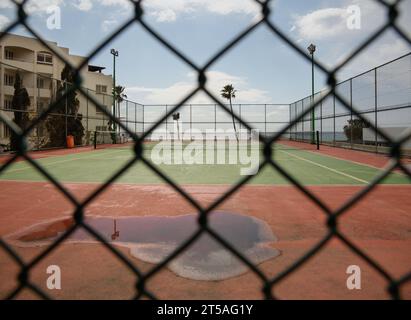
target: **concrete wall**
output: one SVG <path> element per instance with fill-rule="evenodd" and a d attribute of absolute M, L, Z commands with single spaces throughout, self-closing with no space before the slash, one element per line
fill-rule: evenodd
<path fill-rule="evenodd" d="M 411 128 L 409 127 L 382 127 L 378 129 L 380 129 L 390 137 L 394 139 L 397 139 L 401 137 L 406 131 L 410 132 Z M 376 137 L 375 138 L 375 133 L 376 132 L 371 129 L 365 128 L 363 130 L 363 141 L 366 142 L 375 143 Z M 382 144 L 382 145 L 386 143 L 386 139 L 385 141 L 380 135 L 377 135 L 377 143 Z M 410 149 L 411 147 L 411 139 L 410 139 L 402 146 L 405 148 Z"/>

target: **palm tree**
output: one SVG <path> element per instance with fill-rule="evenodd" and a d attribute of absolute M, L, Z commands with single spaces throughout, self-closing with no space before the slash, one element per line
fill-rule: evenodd
<path fill-rule="evenodd" d="M 118 119 L 120 119 L 120 103 L 127 99 L 127 95 L 124 93 L 125 89 L 125 87 L 119 85 L 114 88 L 113 89 L 114 105 L 114 109 L 113 111 L 114 117 L 118 117 Z M 110 119 L 108 123 L 109 132 L 110 131 L 112 131 L 111 137 L 114 144 L 117 143 L 117 139 L 116 135 L 117 127 L 115 122 L 114 122 Z M 118 111 L 118 116 L 116 115 L 116 108 Z"/>
<path fill-rule="evenodd" d="M 237 141 L 238 143 L 238 136 L 237 134 L 235 121 L 233 109 L 232 104 L 232 99 L 236 98 L 236 92 L 237 92 L 234 88 L 232 84 L 227 84 L 229 85 L 225 85 L 221 91 L 221 96 L 226 99 L 229 100 L 231 113 L 232 117 L 233 125 Z"/>
<path fill-rule="evenodd" d="M 114 90 L 114 92 L 115 102 L 117 103 L 118 111 L 118 116 L 120 119 L 120 103 L 127 99 L 127 95 L 124 93 L 125 89 L 125 87 L 121 86 L 116 86 Z"/>

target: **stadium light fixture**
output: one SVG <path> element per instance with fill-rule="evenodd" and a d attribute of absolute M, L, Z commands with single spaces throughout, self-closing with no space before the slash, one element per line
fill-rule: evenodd
<path fill-rule="evenodd" d="M 116 49 L 111 49 L 110 53 L 113 55 L 113 89 L 112 93 L 113 99 L 113 115 L 115 119 L 116 117 L 116 91 L 115 93 L 116 85 L 116 59 L 119 55 L 119 51 L 115 50 Z M 116 123 L 114 123 L 113 126 L 114 131 L 116 131 Z"/>
<path fill-rule="evenodd" d="M 313 44 L 309 44 L 311 45 L 307 48 L 311 56 L 312 66 L 312 88 L 311 105 L 314 105 L 315 86 L 314 59 L 314 54 L 316 51 L 316 46 Z M 311 143 L 314 144 L 316 143 L 315 122 L 315 112 L 314 107 L 311 112 Z"/>

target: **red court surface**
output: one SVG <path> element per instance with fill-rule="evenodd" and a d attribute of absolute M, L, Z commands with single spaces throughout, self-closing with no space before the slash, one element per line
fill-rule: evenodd
<path fill-rule="evenodd" d="M 280 256 L 258 265 L 268 278 L 274 277 L 316 244 L 326 233 L 326 215 L 293 186 L 245 186 L 217 210 L 250 215 L 266 221 L 279 241 L 271 245 L 282 251 Z M 339 221 L 339 230 L 357 246 L 380 264 L 393 278 L 398 278 L 409 272 L 411 239 L 411 208 L 410 186 L 379 186 L 362 201 L 349 210 Z M 134 297 L 136 277 L 101 244 L 63 244 L 38 264 L 31 273 L 31 280 L 53 297 L 61 299 L 120 299 Z M 390 298 L 386 291 L 387 281 L 364 261 L 337 239 L 333 239 L 317 254 L 275 287 L 273 292 L 276 297 L 283 299 L 385 299 Z M 50 183 L 36 182 L 12 182 L 0 181 L 0 237 L 5 236 L 37 223 L 72 215 L 73 207 Z M 171 216 L 194 213 L 195 209 L 169 187 L 159 185 L 146 186 L 114 184 L 87 207 L 86 214 L 112 217 L 121 216 L 142 216 L 146 215 Z M 179 277 L 166 268 L 147 282 L 147 288 L 159 298 L 168 299 L 261 299 L 262 281 L 251 272 L 222 281 L 195 281 Z M 314 186 L 308 187 L 334 210 L 360 190 L 362 186 Z M 16 285 L 17 266 L 1 249 L 0 254 L 0 292 L 2 297 Z M 227 186 L 199 186 L 183 186 L 204 205 L 209 204 L 225 191 Z M 62 290 L 49 291 L 46 287 L 46 267 L 53 264 L 60 265 L 62 272 Z M 362 272 L 361 290 L 348 290 L 346 286 L 347 275 L 346 270 L 349 265 L 359 265 Z M 65 184 L 67 188 L 79 199 L 83 199 L 96 188 L 97 184 Z M 33 248 L 12 247 L 28 262 L 45 249 L 45 247 Z M 117 248 L 143 272 L 148 272 L 154 265 L 134 259 L 125 248 Z M 402 298 L 411 299 L 411 282 L 402 287 Z M 26 290 L 18 298 L 22 299 L 35 298 L 33 294 Z"/>

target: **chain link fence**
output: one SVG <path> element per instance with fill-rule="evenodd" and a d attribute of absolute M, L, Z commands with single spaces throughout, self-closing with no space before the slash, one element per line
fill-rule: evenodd
<path fill-rule="evenodd" d="M 79 94 L 77 89 L 73 95 L 76 104 L 75 108 L 70 107 L 74 101 L 67 99 L 58 100 L 67 87 L 73 84 L 14 66 L 0 61 L 0 66 L 4 71 L 4 80 L 3 84 L 4 98 L 0 103 L 0 111 L 11 119 L 20 119 L 20 127 L 26 128 L 41 115 L 53 101 L 58 105 L 52 112 L 48 112 L 46 118 L 38 123 L 32 131 L 27 134 L 28 150 L 41 150 L 66 147 L 66 136 L 72 135 L 76 146 L 93 146 L 94 131 L 102 132 L 101 144 L 113 144 L 112 138 L 127 133 L 120 128 L 115 128 L 107 115 L 94 105 L 93 100 L 97 101 L 131 131 L 139 135 L 143 135 L 147 129 L 155 125 L 159 118 L 177 106 L 174 105 L 144 105 L 122 97 L 113 105 L 113 95 L 108 94 L 109 89 L 107 85 L 96 85 L 96 91 L 82 86 L 83 94 Z M 234 112 L 243 120 L 266 136 L 279 132 L 281 128 L 290 122 L 288 104 L 237 104 L 232 104 Z M 232 129 L 233 119 L 219 108 L 217 104 L 185 104 L 179 108 L 181 131 L 187 132 L 191 136 L 193 131 L 218 130 Z M 13 138 L 12 131 L 5 125 L 1 125 L 0 132 L 0 139 L 1 151 L 13 151 L 16 147 L 12 142 Z M 22 87 L 28 92 L 29 100 L 25 106 L 12 106 L 15 95 L 14 87 L 17 78 L 21 79 Z M 171 135 L 175 134 L 175 122 L 170 115 L 156 131 L 163 131 Z M 237 128 L 243 129 L 241 122 L 236 122 Z M 117 135 L 110 135 L 109 131 L 115 131 Z M 19 60 L 15 57 L 7 61 Z"/>
<path fill-rule="evenodd" d="M 210 58 L 206 64 L 201 66 L 196 64 L 152 28 L 144 18 L 143 1 L 130 1 L 134 8 L 134 16 L 103 41 L 97 45 L 89 57 L 76 68 L 66 60 L 74 75 L 73 85 L 67 87 L 63 94 L 32 121 L 28 127 L 22 129 L 4 115 L 0 115 L 0 121 L 8 127 L 17 137 L 18 152 L 0 167 L 0 175 L 20 156 L 34 167 L 56 187 L 76 208 L 72 215 L 76 223 L 66 232 L 31 261 L 25 262 L 12 247 L 0 238 L 0 246 L 20 267 L 20 272 L 17 277 L 18 284 L 6 298 L 14 298 L 25 288 L 30 289 L 40 297 L 47 299 L 51 297 L 30 280 L 30 273 L 41 261 L 58 247 L 79 228 L 83 228 L 108 249 L 136 275 L 136 298 L 156 298 L 155 293 L 149 291 L 146 287 L 147 282 L 204 234 L 208 234 L 245 264 L 262 282 L 262 292 L 266 299 L 276 298 L 274 292 L 277 284 L 286 278 L 292 276 L 294 272 L 321 251 L 330 240 L 337 238 L 383 277 L 387 283 L 387 290 L 392 298 L 396 299 L 400 298 L 400 288 L 411 279 L 411 271 L 400 278 L 393 278 L 389 272 L 341 233 L 338 226 L 339 220 L 353 205 L 360 201 L 395 169 L 399 169 L 410 178 L 411 173 L 401 162 L 401 145 L 410 138 L 411 134 L 405 134 L 394 141 L 384 132 L 380 130 L 338 91 L 335 75 L 361 52 L 388 30 L 392 30 L 407 43 L 411 44 L 410 37 L 396 24 L 400 15 L 399 4 L 405 1 L 392 1 L 376 0 L 386 11 L 386 23 L 376 30 L 333 69 L 328 69 L 319 61 L 315 61 L 315 66 L 328 76 L 328 91 L 286 125 L 278 132 L 270 136 L 260 134 L 259 138 L 264 147 L 264 158 L 260 164 L 260 169 L 271 166 L 283 176 L 307 197 L 307 201 L 311 201 L 322 210 L 327 217 L 327 234 L 313 247 L 284 271 L 273 278 L 269 278 L 209 226 L 209 218 L 213 210 L 229 198 L 250 180 L 253 176 L 244 177 L 208 207 L 203 207 L 199 203 L 143 156 L 144 140 L 169 117 L 176 112 L 192 97 L 200 91 L 207 95 L 231 117 L 230 110 L 206 88 L 207 80 L 206 72 L 223 56 L 245 38 L 251 36 L 256 29 L 264 25 L 269 29 L 273 36 L 280 39 L 310 64 L 311 60 L 309 55 L 283 33 L 276 24 L 271 21 L 270 1 L 253 0 L 261 6 L 262 18 L 243 30 Z M 333 210 L 301 184 L 291 175 L 283 170 L 272 158 L 272 145 L 314 109 L 330 97 L 338 102 L 390 144 L 390 163 L 372 182 L 336 210 Z M 115 117 L 94 97 L 89 95 L 82 85 L 80 70 L 108 44 L 133 24 L 139 24 L 143 29 L 195 72 L 198 77 L 198 86 L 177 105 L 170 107 L 165 114 L 141 134 L 137 134 Z M 198 211 L 198 230 L 161 263 L 144 273 L 135 266 L 132 261 L 107 242 L 85 222 L 84 210 L 105 190 L 136 162 L 143 163 L 154 172 L 167 184 L 175 190 Z M 83 96 L 87 96 L 105 116 L 130 136 L 134 143 L 134 157 L 122 168 L 81 203 L 77 198 L 27 153 L 27 138 L 33 130 L 53 112 L 63 100 L 76 90 Z M 28 24 L 25 6 L 29 1 L 20 2 L 13 0 L 16 6 L 17 20 L 3 30 L 0 39 L 8 32 L 19 26 L 23 26 L 46 47 L 63 61 L 63 57 L 52 49 L 36 31 Z M 234 118 L 245 128 L 251 130 L 252 126 L 234 112 Z"/>
<path fill-rule="evenodd" d="M 411 52 L 403 56 L 338 84 L 335 89 L 349 104 L 349 110 L 332 95 L 320 101 L 315 109 L 315 129 L 320 131 L 320 142 L 328 145 L 387 154 L 392 146 L 387 141 L 360 119 L 356 115 L 352 107 L 360 114 L 380 130 L 391 137 L 396 139 L 411 126 Z M 290 136 L 292 140 L 301 141 L 311 141 L 311 112 L 307 117 L 297 122 L 290 130 Z M 290 104 L 290 118 L 293 119 L 312 105 L 310 96 Z M 403 143 L 403 153 L 410 157 L 411 154 L 411 141 Z M 324 91 L 315 93 L 314 99 L 319 100 L 328 93 Z"/>

